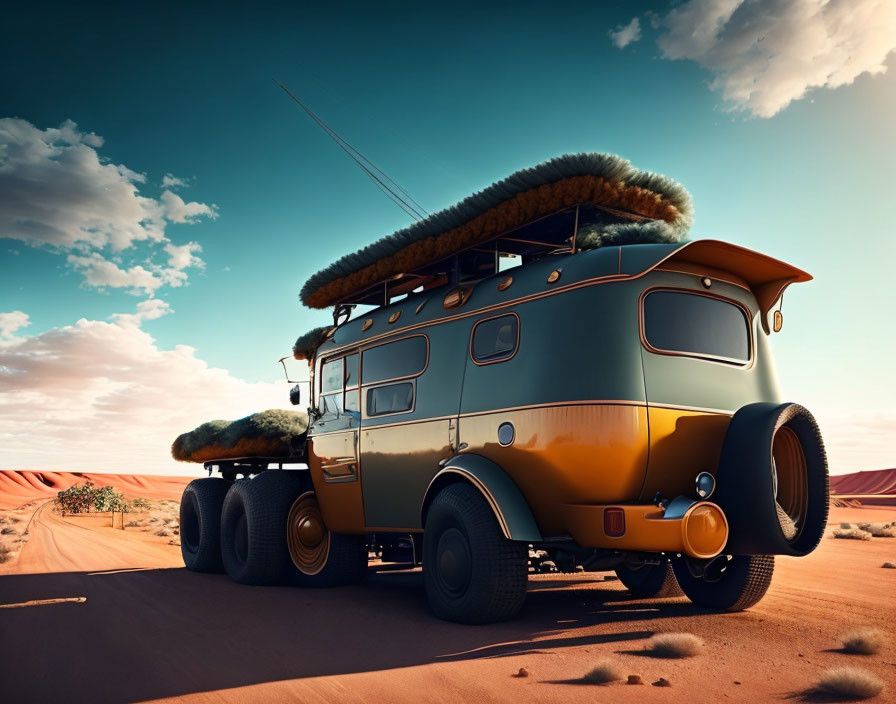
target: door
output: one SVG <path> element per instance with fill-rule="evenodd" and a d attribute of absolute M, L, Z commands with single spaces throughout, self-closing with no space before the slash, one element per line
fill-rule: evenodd
<path fill-rule="evenodd" d="M 318 372 L 317 409 L 320 415 L 312 424 L 309 433 L 309 466 L 327 527 L 336 532 L 363 532 L 364 520 L 360 489 L 359 459 L 358 455 L 360 415 L 359 362 L 357 352 L 323 359 Z"/>

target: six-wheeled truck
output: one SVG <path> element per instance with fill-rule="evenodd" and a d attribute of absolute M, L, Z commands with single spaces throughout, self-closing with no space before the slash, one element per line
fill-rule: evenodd
<path fill-rule="evenodd" d="M 182 546 L 186 566 L 198 570 L 224 569 L 237 582 L 260 584 L 287 579 L 308 586 L 346 584 L 363 578 L 371 550 L 381 559 L 421 563 L 428 601 L 439 617 L 473 624 L 512 618 L 524 604 L 531 550 L 545 551 L 561 571 L 612 570 L 637 597 L 684 594 L 700 607 L 740 610 L 758 602 L 769 587 L 776 554 L 804 556 L 817 547 L 828 512 L 828 474 L 822 439 L 810 411 L 780 397 L 769 338 L 782 327 L 781 301 L 788 284 L 811 280 L 806 272 L 762 254 L 716 240 L 681 241 L 691 221 L 690 197 L 678 184 L 602 154 L 562 157 L 519 173 L 318 273 L 306 283 L 301 296 L 309 307 L 334 309 L 334 324 L 299 338 L 293 352 L 310 363 L 310 396 L 294 389 L 292 401 L 308 405 L 308 426 L 283 457 L 226 455 L 206 462 L 222 474 L 189 484 L 182 505 Z M 308 469 L 277 469 L 292 461 Z M 353 316 L 356 305 L 373 306 Z"/>

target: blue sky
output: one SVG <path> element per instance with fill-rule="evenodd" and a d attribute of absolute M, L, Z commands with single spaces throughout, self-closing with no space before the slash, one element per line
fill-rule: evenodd
<path fill-rule="evenodd" d="M 785 328 L 773 341 L 785 396 L 817 410 L 838 472 L 891 466 L 896 379 L 889 353 L 894 347 L 892 263 L 895 252 L 888 185 L 896 155 L 895 11 L 876 0 L 757 2 L 769 26 L 757 36 L 750 6 L 719 0 L 694 0 L 671 7 L 661 3 L 543 3 L 422 5 L 397 3 L 276 6 L 205 10 L 176 5 L 163 9 L 66 6 L 8 10 L 0 53 L 0 118 L 17 118 L 35 129 L 23 141 L 72 121 L 81 135 L 78 148 L 94 149 L 102 163 L 133 171 L 131 207 L 137 198 L 156 215 L 149 239 L 133 239 L 119 252 L 96 241 L 65 244 L 22 234 L 15 211 L 0 220 L 0 312 L 27 314 L 6 320 L 5 344 L 22 344 L 21 355 L 61 354 L 53 343 L 79 345 L 85 335 L 101 346 L 140 344 L 121 379 L 102 369 L 68 370 L 97 423 L 115 409 L 125 428 L 139 396 L 176 394 L 176 387 L 154 386 L 135 358 L 171 354 L 196 372 L 194 412 L 169 416 L 183 423 L 239 412 L 282 393 L 276 363 L 298 334 L 329 319 L 329 312 L 303 310 L 296 295 L 307 276 L 342 255 L 408 224 L 407 219 L 271 81 L 282 80 L 331 125 L 434 212 L 525 166 L 566 152 L 599 151 L 621 154 L 640 168 L 668 174 L 690 189 L 697 209 L 692 236 L 721 238 L 768 253 L 810 271 L 817 280 L 791 289 L 784 300 Z M 66 403 L 32 381 L 12 388 L 24 407 L 42 392 L 28 426 L 0 423 L 0 440 L 46 431 Z M 70 450 L 88 464 L 92 447 L 58 434 L 51 454 L 24 449 L 0 457 L 0 465 L 55 464 Z M 58 189 L 41 193 L 31 194 L 62 214 L 127 206 L 74 203 Z M 123 285 L 155 271 L 152 289 Z M 145 419 L 162 438 L 171 426 Z M 184 183 L 162 188 L 167 173 Z M 130 275 L 100 270 L 101 260 Z M 241 396 L 223 402 L 210 389 L 223 393 Z"/>

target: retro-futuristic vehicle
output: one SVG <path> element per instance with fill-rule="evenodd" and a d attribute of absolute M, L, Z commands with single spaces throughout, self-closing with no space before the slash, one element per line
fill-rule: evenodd
<path fill-rule="evenodd" d="M 308 281 L 301 296 L 309 307 L 334 307 L 334 325 L 298 339 L 294 352 L 311 364 L 310 422 L 302 456 L 309 471 L 264 471 L 250 460 L 211 462 L 228 476 L 258 474 L 249 480 L 203 479 L 188 487 L 184 556 L 188 566 L 205 569 L 201 557 L 220 553 L 227 572 L 239 582 L 262 583 L 288 575 L 302 585 L 342 584 L 362 577 L 370 549 L 422 563 L 427 599 L 438 617 L 479 623 L 511 618 L 524 604 L 531 550 L 546 551 L 561 571 L 613 570 L 637 597 L 685 594 L 697 605 L 722 610 L 743 610 L 760 600 L 770 585 L 775 554 L 804 556 L 817 547 L 828 512 L 828 472 L 819 428 L 805 407 L 781 401 L 768 337 L 782 327 L 781 300 L 787 285 L 811 279 L 805 272 L 763 254 L 715 240 L 680 241 L 691 222 L 691 199 L 678 184 L 602 154 L 562 157 L 519 173 L 324 270 Z M 353 316 L 355 305 L 374 306 Z"/>

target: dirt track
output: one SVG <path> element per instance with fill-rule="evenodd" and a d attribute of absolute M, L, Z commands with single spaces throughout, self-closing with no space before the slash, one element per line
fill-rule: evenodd
<path fill-rule="evenodd" d="M 890 695 L 896 691 L 896 651 L 892 637 L 882 654 L 870 657 L 840 654 L 837 636 L 855 625 L 874 625 L 893 634 L 896 621 L 896 570 L 880 569 L 881 561 L 896 560 L 896 539 L 863 543 L 825 538 L 820 549 L 804 560 L 779 559 L 770 595 L 747 613 L 716 615 L 696 610 L 685 600 L 636 601 L 627 597 L 619 582 L 592 575 L 532 578 L 525 610 L 515 622 L 472 628 L 437 621 L 427 611 L 420 572 L 372 571 L 366 585 L 328 590 L 239 586 L 220 575 L 193 574 L 180 567 L 179 549 L 151 536 L 123 532 L 55 515 L 47 508 L 38 510 L 16 574 L 0 577 L 0 605 L 38 600 L 87 599 L 0 610 L 0 697 L 5 702 L 134 702 L 172 697 L 187 701 L 420 702 L 578 701 L 593 700 L 670 702 L 779 701 L 808 687 L 825 667 L 859 663 L 887 681 Z M 688 631 L 703 637 L 708 652 L 690 660 L 658 660 L 642 654 L 646 638 L 658 631 Z M 667 676 L 674 688 L 581 685 L 573 682 L 604 656 L 618 660 L 626 674 L 639 672 L 647 682 Z M 831 520 L 874 520 L 882 511 L 840 509 Z M 528 667 L 531 678 L 512 678 L 520 667 Z"/>
<path fill-rule="evenodd" d="M 16 568 L 17 573 L 85 571 L 167 566 L 174 567 L 182 565 L 178 549 L 143 534 L 107 528 L 110 518 L 86 516 L 64 518 L 52 510 L 50 502 L 46 502 L 35 511 L 29 527 L 30 537 L 19 558 Z"/>

